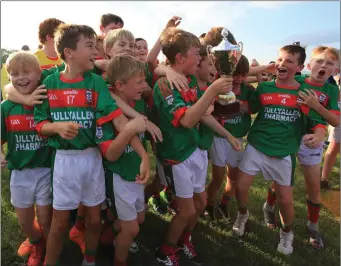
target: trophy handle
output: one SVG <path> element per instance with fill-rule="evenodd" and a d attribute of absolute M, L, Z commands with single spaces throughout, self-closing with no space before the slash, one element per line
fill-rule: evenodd
<path fill-rule="evenodd" d="M 241 58 L 243 51 L 243 43 L 241 42 L 239 42 L 238 45 L 240 49 L 240 50 L 237 54 L 236 59 L 237 57 L 237 61 L 233 69 L 232 73 L 234 72 L 236 68 L 238 63 L 239 63 L 239 61 Z"/>
<path fill-rule="evenodd" d="M 215 67 L 214 60 L 213 61 L 212 56 L 211 49 L 214 47 L 211 45 L 207 45 L 206 48 L 206 50 L 208 58 L 214 67 Z M 216 70 L 217 72 L 217 69 Z"/>

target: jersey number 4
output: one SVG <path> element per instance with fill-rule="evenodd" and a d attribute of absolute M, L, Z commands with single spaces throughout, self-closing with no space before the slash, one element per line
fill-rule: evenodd
<path fill-rule="evenodd" d="M 286 98 L 283 98 L 281 101 L 282 104 L 286 104 Z"/>

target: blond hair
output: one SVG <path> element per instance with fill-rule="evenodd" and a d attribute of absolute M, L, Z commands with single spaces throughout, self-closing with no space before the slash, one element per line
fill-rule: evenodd
<path fill-rule="evenodd" d="M 174 28 L 166 28 L 162 33 L 160 38 L 161 48 L 163 53 L 167 58 L 171 64 L 175 64 L 175 58 L 178 53 L 185 55 L 191 47 L 201 48 L 201 45 L 198 37 L 191 33 L 180 29 Z"/>
<path fill-rule="evenodd" d="M 129 79 L 138 75 L 145 76 L 145 66 L 143 62 L 142 62 L 138 59 L 130 55 L 126 54 L 119 54 L 114 57 L 113 58 L 109 63 L 107 74 L 107 78 L 110 84 L 114 87 L 115 87 L 116 80 L 117 81 L 121 81 L 122 83 L 126 83 Z"/>
<path fill-rule="evenodd" d="M 28 72 L 34 71 L 38 73 L 41 73 L 40 66 L 39 62 L 35 55 L 29 52 L 25 51 L 20 51 L 15 53 L 14 53 L 9 56 L 6 61 L 6 68 L 8 75 L 12 75 L 22 69 Z"/>
<path fill-rule="evenodd" d="M 135 39 L 133 34 L 129 31 L 124 29 L 113 29 L 115 30 L 110 30 L 105 37 L 103 43 L 104 49 L 108 49 L 112 48 L 116 41 L 121 38 L 124 37 L 128 39 L 133 41 L 135 44 Z"/>
<path fill-rule="evenodd" d="M 333 60 L 338 62 L 336 63 L 339 63 L 340 57 L 340 51 L 337 49 L 332 47 L 326 46 L 319 46 L 315 48 L 314 48 L 312 52 L 312 58 L 313 58 L 318 55 L 325 53 Z"/>

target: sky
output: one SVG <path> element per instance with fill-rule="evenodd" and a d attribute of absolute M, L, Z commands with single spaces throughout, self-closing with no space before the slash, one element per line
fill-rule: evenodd
<path fill-rule="evenodd" d="M 27 1 L 23 2 L 11 1 L 1 1 L 1 48 L 12 49 L 19 49 L 26 44 L 34 51 L 38 45 L 38 24 L 47 18 L 54 17 L 69 23 L 86 24 L 92 27 L 99 33 L 99 24 L 100 16 L 105 13 L 112 13 L 120 16 L 125 22 L 124 28 L 131 31 L 135 37 L 141 37 L 147 40 L 150 49 L 152 47 L 169 19 L 175 15 L 182 17 L 182 21 L 179 28 L 192 32 L 198 36 L 215 26 L 222 26 L 230 30 L 238 41 L 242 41 L 244 45 L 244 53 L 250 61 L 254 58 L 260 63 L 264 64 L 276 59 L 278 49 L 284 45 L 299 41 L 304 45 L 308 45 L 307 50 L 308 58 L 312 49 L 318 45 L 329 45 L 340 49 L 340 1 L 275 1 L 271 2 L 251 1 L 247 2 L 235 1 L 179 1 L 175 2 L 153 1 L 141 1 L 137 2 L 129 1 L 93 2 L 59 1 L 43 2 Z"/>

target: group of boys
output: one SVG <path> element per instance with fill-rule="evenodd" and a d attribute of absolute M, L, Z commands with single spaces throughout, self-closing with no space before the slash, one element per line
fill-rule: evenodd
<path fill-rule="evenodd" d="M 293 252 L 293 233 L 291 229 L 294 215 L 293 188 L 296 153 L 303 168 L 307 188 L 308 228 L 311 244 L 319 250 L 323 245 L 318 229 L 320 198 L 319 168 L 322 158 L 322 143 L 327 123 L 337 127 L 339 123 L 339 92 L 337 87 L 327 83 L 327 78 L 338 69 L 339 53 L 335 48 L 319 47 L 314 50 L 308 68 L 312 70 L 309 78 L 294 77 L 296 73 L 303 69 L 306 56 L 304 48 L 294 45 L 281 47 L 275 66 L 276 79 L 268 82 L 260 82 L 256 90 L 245 82 L 251 70 L 247 58 L 242 56 L 232 77 L 219 77 L 210 56 L 206 52 L 206 46 L 218 42 L 209 37 L 213 35 L 221 42 L 221 35 L 210 32 L 201 39 L 189 32 L 177 28 L 182 18 L 172 17 L 149 54 L 147 42 L 122 28 L 124 24 L 120 17 L 106 13 L 101 19 L 100 29 L 103 36 L 99 37 L 91 27 L 84 25 L 70 25 L 55 19 L 49 19 L 40 24 L 39 37 L 43 47 L 36 53 L 18 52 L 7 58 L 6 67 L 11 83 L 5 88 L 9 98 L 1 103 L 2 127 L 1 136 L 2 144 L 7 143 L 7 156 L 2 158 L 1 165 L 10 169 L 11 202 L 15 208 L 20 226 L 28 239 L 19 247 L 18 255 L 29 255 L 28 266 L 40 265 L 46 250 L 44 266 L 59 265 L 64 233 L 69 226 L 70 211 L 77 209 L 76 221 L 69 234 L 71 240 L 79 245 L 84 255 L 83 266 L 93 266 L 96 262 L 96 252 L 99 241 L 115 245 L 114 266 L 126 266 L 129 253 L 138 251 L 138 245 L 133 241 L 139 232 L 139 225 L 144 222 L 146 203 L 151 196 L 151 202 L 158 206 L 161 192 L 176 203 L 175 214 L 170 223 L 164 241 L 156 251 L 156 259 L 160 265 L 179 265 L 179 251 L 183 252 L 189 260 L 197 265 L 202 265 L 204 261 L 191 241 L 191 236 L 200 216 L 206 211 L 211 218 L 215 218 L 217 212 L 228 218 L 228 202 L 235 195 L 238 206 L 238 214 L 232 230 L 238 235 L 243 235 L 248 218 L 248 191 L 255 176 L 261 171 L 266 180 L 273 181 L 263 208 L 265 221 L 270 228 L 275 224 L 275 200 L 279 205 L 281 221 L 280 238 L 277 250 L 288 255 Z M 212 116 L 213 104 L 217 96 L 232 91 L 236 94 L 242 112 L 237 117 L 225 120 Z M 150 140 L 157 162 L 157 173 L 152 183 L 145 188 L 150 176 L 150 164 L 146 143 Z M 224 180 L 226 167 L 228 167 L 226 187 L 217 208 L 215 203 L 218 191 Z M 212 179 L 206 192 L 209 153 L 212 164 Z M 169 66 L 156 63 L 160 49 L 167 58 Z M 248 143 L 244 153 L 242 142 L 246 134 Z M 251 113 L 258 115 L 251 127 Z M 258 74 L 269 66 L 263 66 L 255 70 Z"/>

